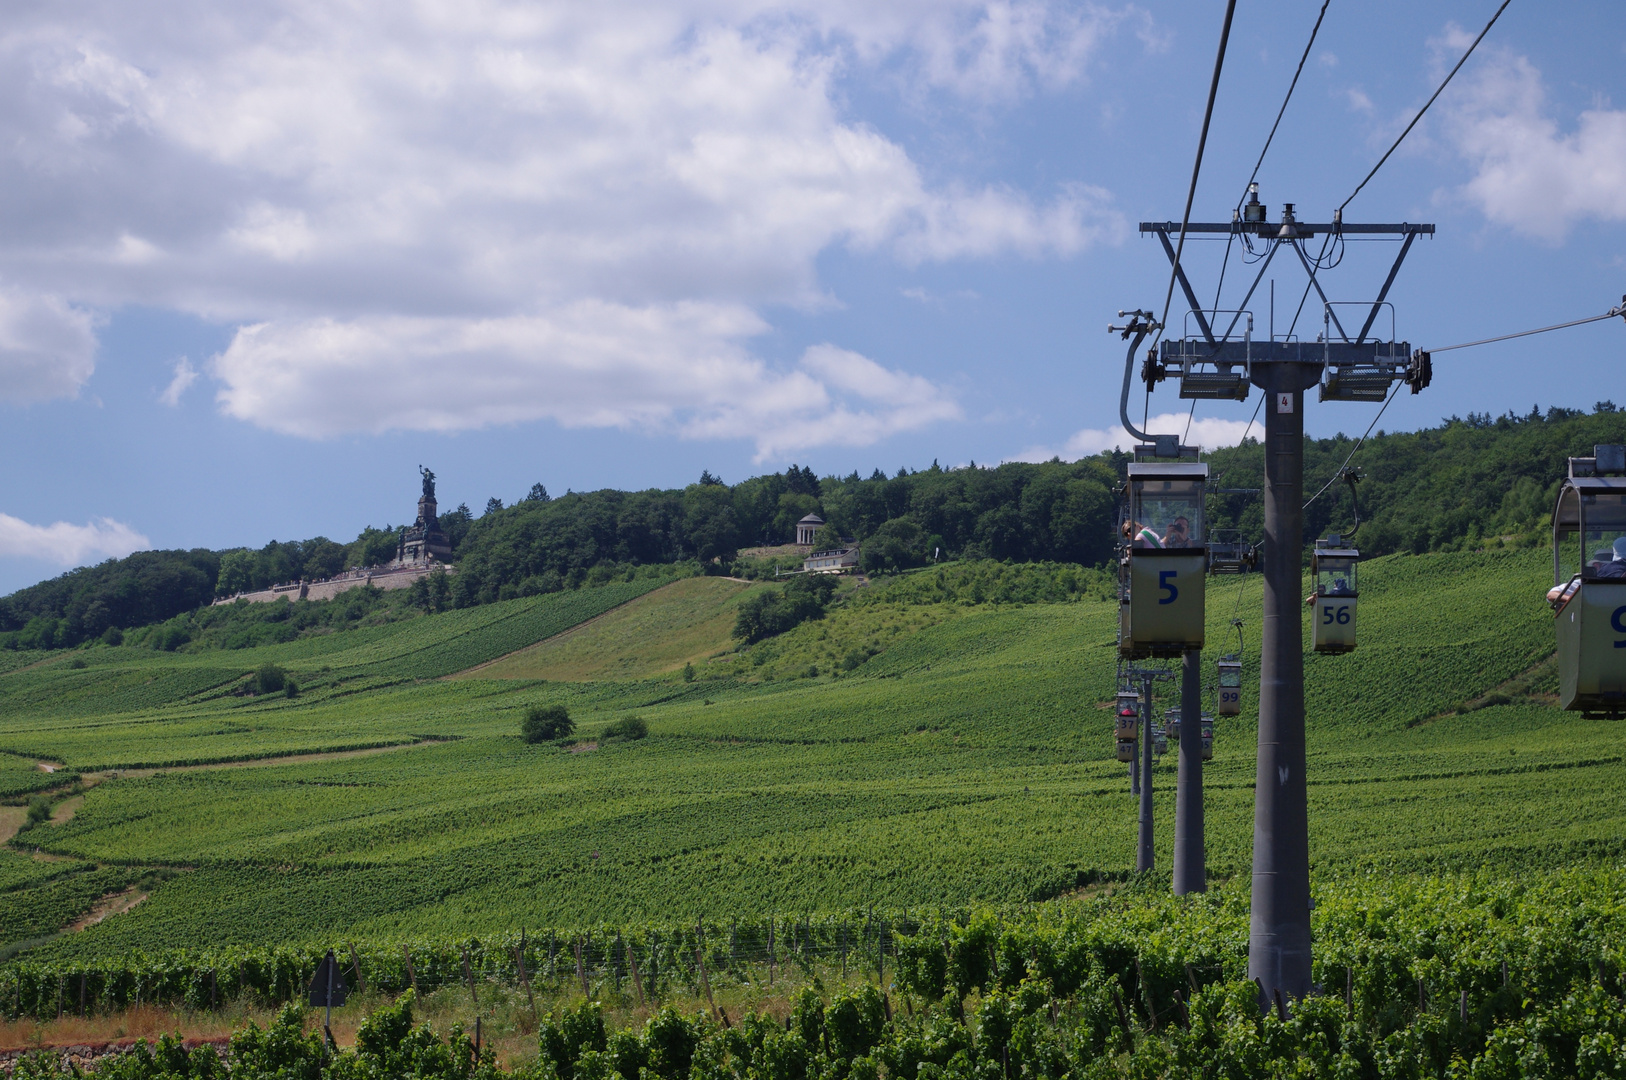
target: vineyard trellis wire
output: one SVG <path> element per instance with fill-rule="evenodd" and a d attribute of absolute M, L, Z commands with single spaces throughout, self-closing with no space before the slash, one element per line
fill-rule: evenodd
<path fill-rule="evenodd" d="M 770 981 L 791 967 L 810 973 L 817 964 L 882 979 L 897 957 L 899 937 L 917 934 L 923 922 L 909 915 L 868 912 L 849 915 L 802 915 L 684 925 L 529 931 L 447 941 L 337 942 L 347 982 L 389 994 L 415 988 L 422 993 L 475 981 L 519 988 L 526 982 L 557 991 L 582 982 L 588 993 L 626 993 L 636 966 L 643 994 L 700 993 L 700 955 L 712 974 L 741 982 Z M 236 947 L 201 953 L 167 952 L 91 960 L 13 961 L 0 968 L 0 1017 L 40 1019 L 148 1004 L 210 1010 L 245 997 L 266 1006 L 301 999 L 329 944 L 278 947 Z M 934 913 L 933 920 L 957 918 Z"/>

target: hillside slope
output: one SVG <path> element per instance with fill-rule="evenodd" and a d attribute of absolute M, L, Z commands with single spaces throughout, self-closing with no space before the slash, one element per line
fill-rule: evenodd
<path fill-rule="evenodd" d="M 676 677 L 568 682 L 476 678 L 422 681 L 367 676 L 398 661 L 385 653 L 341 685 L 291 701 L 204 700 L 155 658 L 150 682 L 121 674 L 150 699 L 140 711 L 112 715 L 76 682 L 91 673 L 53 666 L 0 676 L 0 695 L 23 680 L 40 709 L 0 717 L 0 746 L 43 752 L 83 769 L 98 763 L 408 739 L 427 734 L 452 740 L 371 757 L 109 779 L 92 789 L 71 821 L 29 831 L 20 842 L 73 859 L 76 866 L 186 867 L 131 913 L 41 947 L 43 954 L 360 936 L 384 939 L 704 914 L 1029 900 L 1133 867 L 1136 808 L 1109 736 L 1114 605 L 1089 599 L 1037 604 L 970 602 L 919 589 L 836 606 L 827 617 L 706 667 L 692 685 Z M 1559 714 L 1537 681 L 1483 708 L 1486 692 L 1525 675 L 1552 650 L 1537 552 L 1382 558 L 1365 569 L 1360 650 L 1309 662 L 1312 852 L 1321 875 L 1374 867 L 1549 866 L 1621 854 L 1626 758 L 1618 725 Z M 1250 855 L 1256 689 L 1249 688 L 1243 717 L 1221 721 L 1208 778 L 1209 861 L 1217 874 L 1245 873 Z M 1215 581 L 1209 607 L 1214 642 L 1240 609 L 1254 681 L 1258 579 Z M 564 703 L 579 723 L 579 746 L 527 746 L 516 735 L 525 707 Z M 1172 757 L 1156 770 L 1159 862 L 1166 867 L 1172 819 Z M 644 741 L 596 741 L 606 724 L 641 715 L 652 732 Z M 864 642 L 877 651 L 850 670 L 826 664 Z M 0 927 L 28 892 L 0 894 Z M 58 888 L 65 923 L 82 892 Z M 376 641 L 332 651 L 357 658 Z"/>
<path fill-rule="evenodd" d="M 460 677 L 567 680 L 634 679 L 677 671 L 687 663 L 700 663 L 735 644 L 731 636 L 740 602 L 752 591 L 772 586 L 754 586 L 727 578 L 701 577 L 679 580 L 534 645 L 463 673 Z"/>

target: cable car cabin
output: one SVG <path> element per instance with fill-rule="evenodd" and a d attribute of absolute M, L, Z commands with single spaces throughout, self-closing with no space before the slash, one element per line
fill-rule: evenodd
<path fill-rule="evenodd" d="M 1201 756 L 1204 761 L 1211 760 L 1213 755 L 1213 731 L 1214 717 L 1205 713 L 1200 716 L 1200 728 L 1202 745 Z M 1178 748 L 1181 736 L 1181 709 L 1176 708 L 1165 711 L 1165 728 L 1167 740 Z"/>
<path fill-rule="evenodd" d="M 1235 716 L 1240 714 L 1241 687 L 1242 681 L 1242 664 L 1240 659 L 1234 656 L 1226 656 L 1217 661 L 1218 687 L 1216 714 L 1222 716 Z"/>
<path fill-rule="evenodd" d="M 1115 721 L 1115 737 L 1119 740 L 1138 741 L 1140 728 L 1139 711 L 1139 693 L 1120 691 L 1117 695 L 1117 701 Z"/>
<path fill-rule="evenodd" d="M 1153 730 L 1153 745 L 1154 753 L 1158 756 L 1164 756 L 1168 751 L 1169 744 L 1168 738 L 1162 727 L 1154 725 Z"/>
<path fill-rule="evenodd" d="M 1118 691 L 1116 698 L 1114 729 L 1117 761 L 1130 763 L 1135 760 L 1140 732 L 1139 695 L 1136 691 Z"/>
<path fill-rule="evenodd" d="M 1357 570 L 1359 551 L 1344 544 L 1339 536 L 1318 539 L 1312 559 L 1312 575 L 1316 590 L 1310 596 L 1313 648 L 1318 653 L 1337 654 L 1351 652 L 1356 645 Z"/>
<path fill-rule="evenodd" d="M 1164 463 L 1138 462 L 1128 465 L 1128 517 L 1123 526 L 1125 546 L 1121 564 L 1120 652 L 1126 657 L 1177 656 L 1187 649 L 1200 649 L 1204 643 L 1206 551 L 1204 525 L 1204 491 L 1209 469 L 1205 464 L 1193 462 Z"/>
<path fill-rule="evenodd" d="M 1554 543 L 1554 586 L 1547 597 L 1555 612 L 1561 705 L 1563 709 L 1619 718 L 1626 710 L 1626 446 L 1596 446 L 1593 458 L 1570 458 L 1570 474 L 1561 487 L 1553 515 Z"/>

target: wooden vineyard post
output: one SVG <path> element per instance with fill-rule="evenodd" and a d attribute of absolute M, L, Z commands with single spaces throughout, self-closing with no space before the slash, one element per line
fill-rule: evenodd
<path fill-rule="evenodd" d="M 349 945 L 349 950 L 357 981 L 357 988 L 360 993 L 365 994 L 366 990 L 365 979 L 361 968 L 357 951 L 353 943 Z"/>
<path fill-rule="evenodd" d="M 217 978 L 215 969 L 211 969 L 209 973 L 210 989 L 210 1008 L 212 1012 L 216 1008 L 217 998 Z M 81 974 L 81 1011 L 83 1011 L 84 1001 L 84 978 Z"/>
<path fill-rule="evenodd" d="M 1353 971 L 1352 966 L 1346 966 L 1346 1000 L 1347 1014 L 1348 1018 L 1353 1019 L 1354 1014 L 1353 1001 Z"/>
<path fill-rule="evenodd" d="M 1120 1026 L 1125 1042 L 1125 1048 L 1129 1049 L 1132 1045 L 1132 1039 L 1124 1003 L 1116 985 L 1112 985 L 1112 995 Z"/>
<path fill-rule="evenodd" d="M 768 946 L 769 986 L 773 986 L 775 974 L 775 951 L 774 930 L 775 916 L 771 913 L 768 928 Z"/>
<path fill-rule="evenodd" d="M 576 970 L 585 997 L 591 998 L 590 986 L 583 959 L 582 941 L 578 938 L 573 944 Z"/>
<path fill-rule="evenodd" d="M 416 997 L 418 989 L 413 963 L 408 946 L 403 943 L 401 947 L 403 954 L 410 985 Z"/>
<path fill-rule="evenodd" d="M 877 927 L 878 963 L 878 981 L 881 986 L 885 987 L 885 962 L 887 945 L 890 932 L 884 915 Z"/>
<path fill-rule="evenodd" d="M 462 949 L 462 963 L 466 981 L 471 993 L 471 998 L 475 1007 L 479 1005 L 476 987 L 472 974 L 468 949 L 466 945 Z"/>
<path fill-rule="evenodd" d="M 696 930 L 697 938 L 695 957 L 705 995 L 715 1018 L 718 1012 L 709 983 L 709 979 L 704 957 L 704 941 L 700 926 L 697 924 Z"/>
<path fill-rule="evenodd" d="M 645 997 L 640 974 L 636 959 L 635 952 L 630 946 L 627 950 L 627 956 L 638 1004 L 641 1007 L 645 1006 Z"/>
<path fill-rule="evenodd" d="M 84 1016 L 87 1012 L 87 988 L 86 973 L 81 970 L 79 981 L 80 1015 Z M 214 1006 L 215 983 L 213 970 L 211 970 L 211 1010 Z"/>
<path fill-rule="evenodd" d="M 514 952 L 518 974 L 522 985 L 526 993 L 534 1023 L 537 1018 L 536 1008 L 534 998 L 524 962 L 524 945 L 515 946 Z"/>
<path fill-rule="evenodd" d="M 625 945 L 619 929 L 616 934 L 615 944 L 611 959 L 611 965 L 615 982 L 615 992 L 618 998 L 622 992 L 622 967 L 626 953 Z"/>

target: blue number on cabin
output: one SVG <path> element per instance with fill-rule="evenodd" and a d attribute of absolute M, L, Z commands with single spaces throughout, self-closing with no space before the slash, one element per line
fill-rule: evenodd
<path fill-rule="evenodd" d="M 1158 572 L 1159 584 L 1159 589 L 1168 593 L 1167 598 L 1159 599 L 1158 605 L 1166 605 L 1175 602 L 1178 596 L 1178 591 L 1175 585 L 1170 580 L 1175 578 L 1178 572 L 1173 570 L 1163 570 Z"/>
<path fill-rule="evenodd" d="M 1611 617 L 1611 624 L 1615 631 L 1622 634 L 1626 634 L 1626 604 L 1615 610 Z M 1614 642 L 1614 648 L 1626 649 L 1626 640 Z"/>

